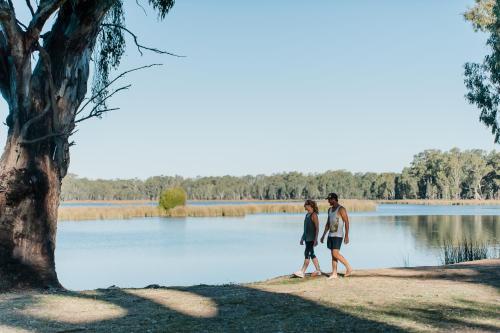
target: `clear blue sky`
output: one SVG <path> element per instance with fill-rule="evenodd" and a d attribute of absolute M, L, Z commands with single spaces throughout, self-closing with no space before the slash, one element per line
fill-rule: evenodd
<path fill-rule="evenodd" d="M 476 148 L 491 150 L 496 148 L 490 133 L 478 120 L 478 112 L 464 100 L 463 65 L 466 61 L 481 61 L 486 53 L 485 35 L 474 33 L 461 14 L 473 1 L 454 0 L 438 1 L 342 1 L 318 0 L 306 2 L 293 0 L 219 1 L 178 0 L 165 22 L 158 22 L 151 11 L 146 17 L 133 0 L 126 0 L 128 26 L 139 35 L 142 43 L 186 55 L 183 59 L 148 54 L 141 58 L 131 43 L 121 70 L 160 61 L 166 66 L 131 75 L 122 82 L 133 82 L 131 90 L 115 98 L 111 105 L 123 108 L 98 120 L 92 120 L 84 124 L 74 138 L 77 144 L 72 149 L 70 172 L 91 178 L 144 177 L 161 174 L 186 176 L 264 174 L 285 171 L 319 172 L 331 169 L 346 169 L 352 171 L 399 171 L 411 161 L 413 155 L 425 149 Z M 0 128 L 0 140 L 5 141 L 6 127 Z"/>

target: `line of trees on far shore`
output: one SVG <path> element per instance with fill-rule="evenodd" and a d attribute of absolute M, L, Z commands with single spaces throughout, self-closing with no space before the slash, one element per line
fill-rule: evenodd
<path fill-rule="evenodd" d="M 180 176 L 154 176 L 144 180 L 136 179 L 92 180 L 71 174 L 64 179 L 62 186 L 62 200 L 136 200 L 141 199 L 158 200 L 162 191 L 174 187 L 183 187 L 191 200 L 240 200 L 245 199 L 268 200 L 286 200 L 312 198 L 324 198 L 328 192 L 337 192 L 344 198 L 373 199 L 500 199 L 500 153 L 495 151 L 488 153 L 482 150 L 469 150 L 461 151 L 455 147 L 449 151 L 427 150 L 415 155 L 413 161 L 399 173 L 353 173 L 344 170 L 328 171 L 323 173 L 307 174 L 296 172 L 281 173 L 270 175 L 261 175 L 184 178 Z"/>

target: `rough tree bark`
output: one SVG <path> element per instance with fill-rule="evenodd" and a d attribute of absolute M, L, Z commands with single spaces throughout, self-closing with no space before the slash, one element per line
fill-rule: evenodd
<path fill-rule="evenodd" d="M 41 0 L 30 24 L 24 31 L 16 21 L 12 2 L 0 0 L 0 91 L 10 107 L 7 119 L 8 136 L 4 152 L 0 160 L 0 288 L 24 287 L 43 288 L 56 288 L 60 286 L 55 269 L 54 252 L 61 181 L 66 174 L 69 164 L 69 137 L 75 126 L 76 113 L 86 94 L 89 75 L 89 63 L 101 22 L 113 3 L 113 0 Z M 41 31 L 47 19 L 57 11 L 57 17 L 50 31 L 41 37 Z M 38 53 L 38 61 L 32 71 L 32 53 Z"/>

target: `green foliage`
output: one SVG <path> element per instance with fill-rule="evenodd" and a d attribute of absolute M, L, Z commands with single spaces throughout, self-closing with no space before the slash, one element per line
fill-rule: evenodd
<path fill-rule="evenodd" d="M 428 150 L 416 155 L 410 166 L 403 169 L 401 173 L 353 173 L 343 170 L 332 171 L 316 174 L 303 174 L 298 172 L 282 173 L 268 176 L 262 175 L 238 177 L 231 176 L 190 178 L 161 176 L 150 177 L 144 181 L 136 179 L 122 180 L 90 180 L 69 175 L 63 181 L 62 200 L 129 200 L 140 199 L 157 200 L 165 188 L 182 187 L 187 193 L 190 200 L 240 200 L 244 199 L 273 200 L 322 199 L 330 192 L 338 192 L 342 198 L 365 199 L 490 199 L 500 199 L 500 153 L 494 151 L 489 154 L 480 150 L 461 151 L 455 148 L 447 152 L 436 150 Z"/>
<path fill-rule="evenodd" d="M 473 24 L 474 30 L 479 31 L 487 31 L 488 27 L 494 23 L 495 19 L 493 13 L 493 8 L 495 4 L 495 0 L 475 0 L 476 5 L 464 13 L 464 18 L 469 21 Z"/>
<path fill-rule="evenodd" d="M 158 12 L 158 15 L 160 19 L 164 19 L 165 17 L 173 6 L 175 2 L 174 0 L 148 0 L 149 4 Z"/>
<path fill-rule="evenodd" d="M 465 64 L 465 84 L 468 90 L 466 97 L 469 102 L 476 105 L 480 111 L 480 121 L 490 128 L 493 135 L 495 143 L 500 143 L 500 114 L 498 110 L 500 99 L 500 26 L 500 5 L 495 1 L 478 1 L 475 7 L 466 13 L 466 18 L 472 21 L 475 28 L 489 32 L 490 36 L 486 44 L 491 48 L 491 53 L 486 56 L 482 64 L 472 63 Z"/>
<path fill-rule="evenodd" d="M 161 208 L 166 209 L 164 210 L 169 210 L 178 206 L 185 206 L 187 199 L 187 195 L 184 189 L 180 187 L 175 187 L 165 190 L 161 195 L 159 204 Z"/>
<path fill-rule="evenodd" d="M 126 49 L 126 42 L 124 34 L 124 29 L 126 25 L 123 6 L 123 0 L 114 0 L 115 2 L 106 15 L 100 30 L 96 44 L 94 48 L 94 54 L 93 59 L 95 67 L 91 91 L 92 91 L 92 96 L 96 96 L 94 102 L 98 110 L 105 110 L 107 107 L 105 99 L 109 92 L 108 86 L 110 81 L 110 74 L 112 70 L 116 70 L 119 66 Z M 149 0 L 148 2 L 157 13 L 160 19 L 164 19 L 173 6 L 175 2 L 174 0 Z"/>

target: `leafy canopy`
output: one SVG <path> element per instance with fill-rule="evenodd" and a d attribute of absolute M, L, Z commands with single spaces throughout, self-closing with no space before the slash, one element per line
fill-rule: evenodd
<path fill-rule="evenodd" d="M 176 187 L 165 190 L 161 195 L 160 200 L 160 207 L 167 210 L 174 208 L 178 206 L 185 206 L 187 199 L 187 193 L 183 188 L 179 187 Z"/>
<path fill-rule="evenodd" d="M 474 29 L 490 33 L 487 43 L 492 52 L 486 56 L 482 64 L 472 63 L 465 64 L 465 84 L 467 88 L 466 98 L 471 104 L 475 104 L 480 109 L 480 121 L 490 128 L 493 135 L 495 143 L 500 143 L 500 114 L 499 110 L 500 96 L 500 4 L 493 0 L 476 0 L 476 5 L 464 14 L 465 18 L 472 22 Z"/>

